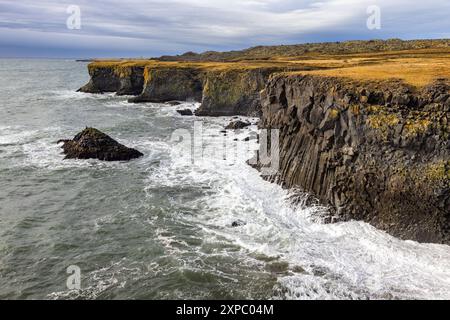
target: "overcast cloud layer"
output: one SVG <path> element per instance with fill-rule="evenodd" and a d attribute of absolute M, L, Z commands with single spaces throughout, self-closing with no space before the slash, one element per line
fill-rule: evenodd
<path fill-rule="evenodd" d="M 0 57 L 146 57 L 195 51 L 240 49 L 263 44 L 288 44 L 312 42 L 350 40 L 354 39 L 395 38 L 409 39 L 420 38 L 450 38 L 450 0 L 413 1 L 409 0 L 324 0 L 320 1 L 298 0 L 130 0 L 98 0 L 94 1 L 82 0 L 59 1 L 41 0 L 0 0 Z M 367 9 L 371 5 L 378 5 L 381 9 L 381 30 L 370 30 L 366 27 Z M 67 28 L 66 21 L 69 15 L 66 11 L 69 5 L 78 5 L 81 10 L 81 30 L 71 30 Z"/>

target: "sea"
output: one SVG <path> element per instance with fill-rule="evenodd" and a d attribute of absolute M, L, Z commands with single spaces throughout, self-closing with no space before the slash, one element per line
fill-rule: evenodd
<path fill-rule="evenodd" d="M 0 299 L 307 299 L 450 299 L 450 246 L 400 240 L 363 222 L 355 221 L 327 224 L 321 222 L 327 209 L 308 201 L 291 201 L 302 192 L 284 189 L 263 179 L 258 171 L 246 164 L 258 148 L 256 119 L 240 117 L 253 125 L 237 132 L 221 132 L 233 117 L 186 117 L 177 113 L 178 109 L 197 109 L 199 104 L 185 101 L 179 107 L 152 103 L 132 104 L 127 102 L 129 97 L 110 94 L 99 95 L 75 92 L 88 81 L 87 63 L 70 60 L 1 59 L 0 64 Z M 140 150 L 145 156 L 128 162 L 103 162 L 96 160 L 65 160 L 58 140 L 72 138 L 86 127 L 95 127 L 125 145 Z"/>

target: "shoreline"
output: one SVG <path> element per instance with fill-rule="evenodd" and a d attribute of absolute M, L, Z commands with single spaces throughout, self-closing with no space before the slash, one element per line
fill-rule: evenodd
<path fill-rule="evenodd" d="M 450 243 L 450 151 L 449 140 L 450 83 L 446 71 L 450 76 L 450 70 L 442 69 L 440 76 L 435 73 L 435 67 L 443 61 L 450 61 L 450 49 L 430 49 L 387 53 L 382 51 L 357 55 L 324 56 L 288 59 L 280 58 L 262 61 L 245 60 L 224 62 L 204 61 L 94 61 L 88 67 L 91 79 L 80 91 L 93 93 L 114 92 L 118 95 L 134 95 L 130 102 L 162 102 L 192 100 L 202 104 L 195 114 L 199 116 L 258 116 L 261 120 L 261 128 L 280 131 L 280 171 L 267 180 L 279 183 L 288 188 L 299 188 L 318 198 L 323 204 L 332 207 L 331 221 L 362 220 L 403 239 L 409 239 L 423 242 Z M 417 77 L 429 71 L 441 80 Z M 360 78 L 359 69 L 367 74 Z M 392 56 L 397 57 L 394 62 L 389 62 Z M 260 169 L 265 165 L 255 164 Z M 403 63 L 409 67 L 404 70 Z"/>

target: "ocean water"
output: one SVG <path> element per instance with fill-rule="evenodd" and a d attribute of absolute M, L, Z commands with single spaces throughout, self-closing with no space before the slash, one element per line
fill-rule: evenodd
<path fill-rule="evenodd" d="M 399 240 L 362 222 L 351 222 L 326 225 L 319 222 L 323 207 L 292 206 L 289 192 L 262 179 L 258 172 L 245 164 L 257 147 L 255 139 L 244 143 L 243 138 L 258 132 L 255 125 L 237 134 L 224 135 L 220 133 L 231 118 L 196 118 L 179 116 L 174 107 L 157 104 L 129 104 L 126 97 L 118 97 L 113 94 L 95 95 L 74 92 L 89 79 L 85 63 L 57 60 L 0 60 L 0 298 L 7 299 L 343 299 L 450 299 L 450 246 Z M 86 126 L 96 127 L 119 141 L 144 153 L 144 157 L 130 162 L 106 163 L 94 160 L 65 160 L 56 140 L 72 137 Z M 202 144 L 207 152 L 193 163 L 189 146 L 176 138 L 178 134 L 194 133 L 199 124 L 203 127 Z M 71 290 L 66 286 L 68 266 L 78 266 L 81 272 L 81 290 Z M 245 222 L 243 226 L 232 228 L 231 223 L 237 220 Z M 186 102 L 182 107 L 194 109 L 199 105 Z"/>

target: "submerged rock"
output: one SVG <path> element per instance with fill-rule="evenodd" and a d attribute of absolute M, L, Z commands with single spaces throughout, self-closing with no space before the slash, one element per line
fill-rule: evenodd
<path fill-rule="evenodd" d="M 168 101 L 164 103 L 171 106 L 177 106 L 182 104 L 181 102 L 177 101 Z"/>
<path fill-rule="evenodd" d="M 237 221 L 232 222 L 232 225 L 230 225 L 234 228 L 244 226 L 246 225 L 246 222 L 241 220 L 237 220 Z"/>
<path fill-rule="evenodd" d="M 234 121 L 232 122 L 227 126 L 226 127 L 227 130 L 233 130 L 242 129 L 247 127 L 251 125 L 251 123 L 238 120 L 239 121 Z"/>
<path fill-rule="evenodd" d="M 135 149 L 129 148 L 119 143 L 107 135 L 94 128 L 86 128 L 75 136 L 72 140 L 61 140 L 57 142 L 59 143 L 63 142 L 62 147 L 66 156 L 65 159 L 98 159 L 104 161 L 126 161 L 144 156 L 143 154 Z"/>
<path fill-rule="evenodd" d="M 282 274 L 287 272 L 289 268 L 289 263 L 280 261 L 276 261 L 268 264 L 267 263 L 265 269 L 270 272 L 275 273 Z"/>
<path fill-rule="evenodd" d="M 192 111 L 193 110 L 188 109 L 184 109 L 182 110 L 177 110 L 178 113 L 183 116 L 192 116 L 194 115 Z"/>

